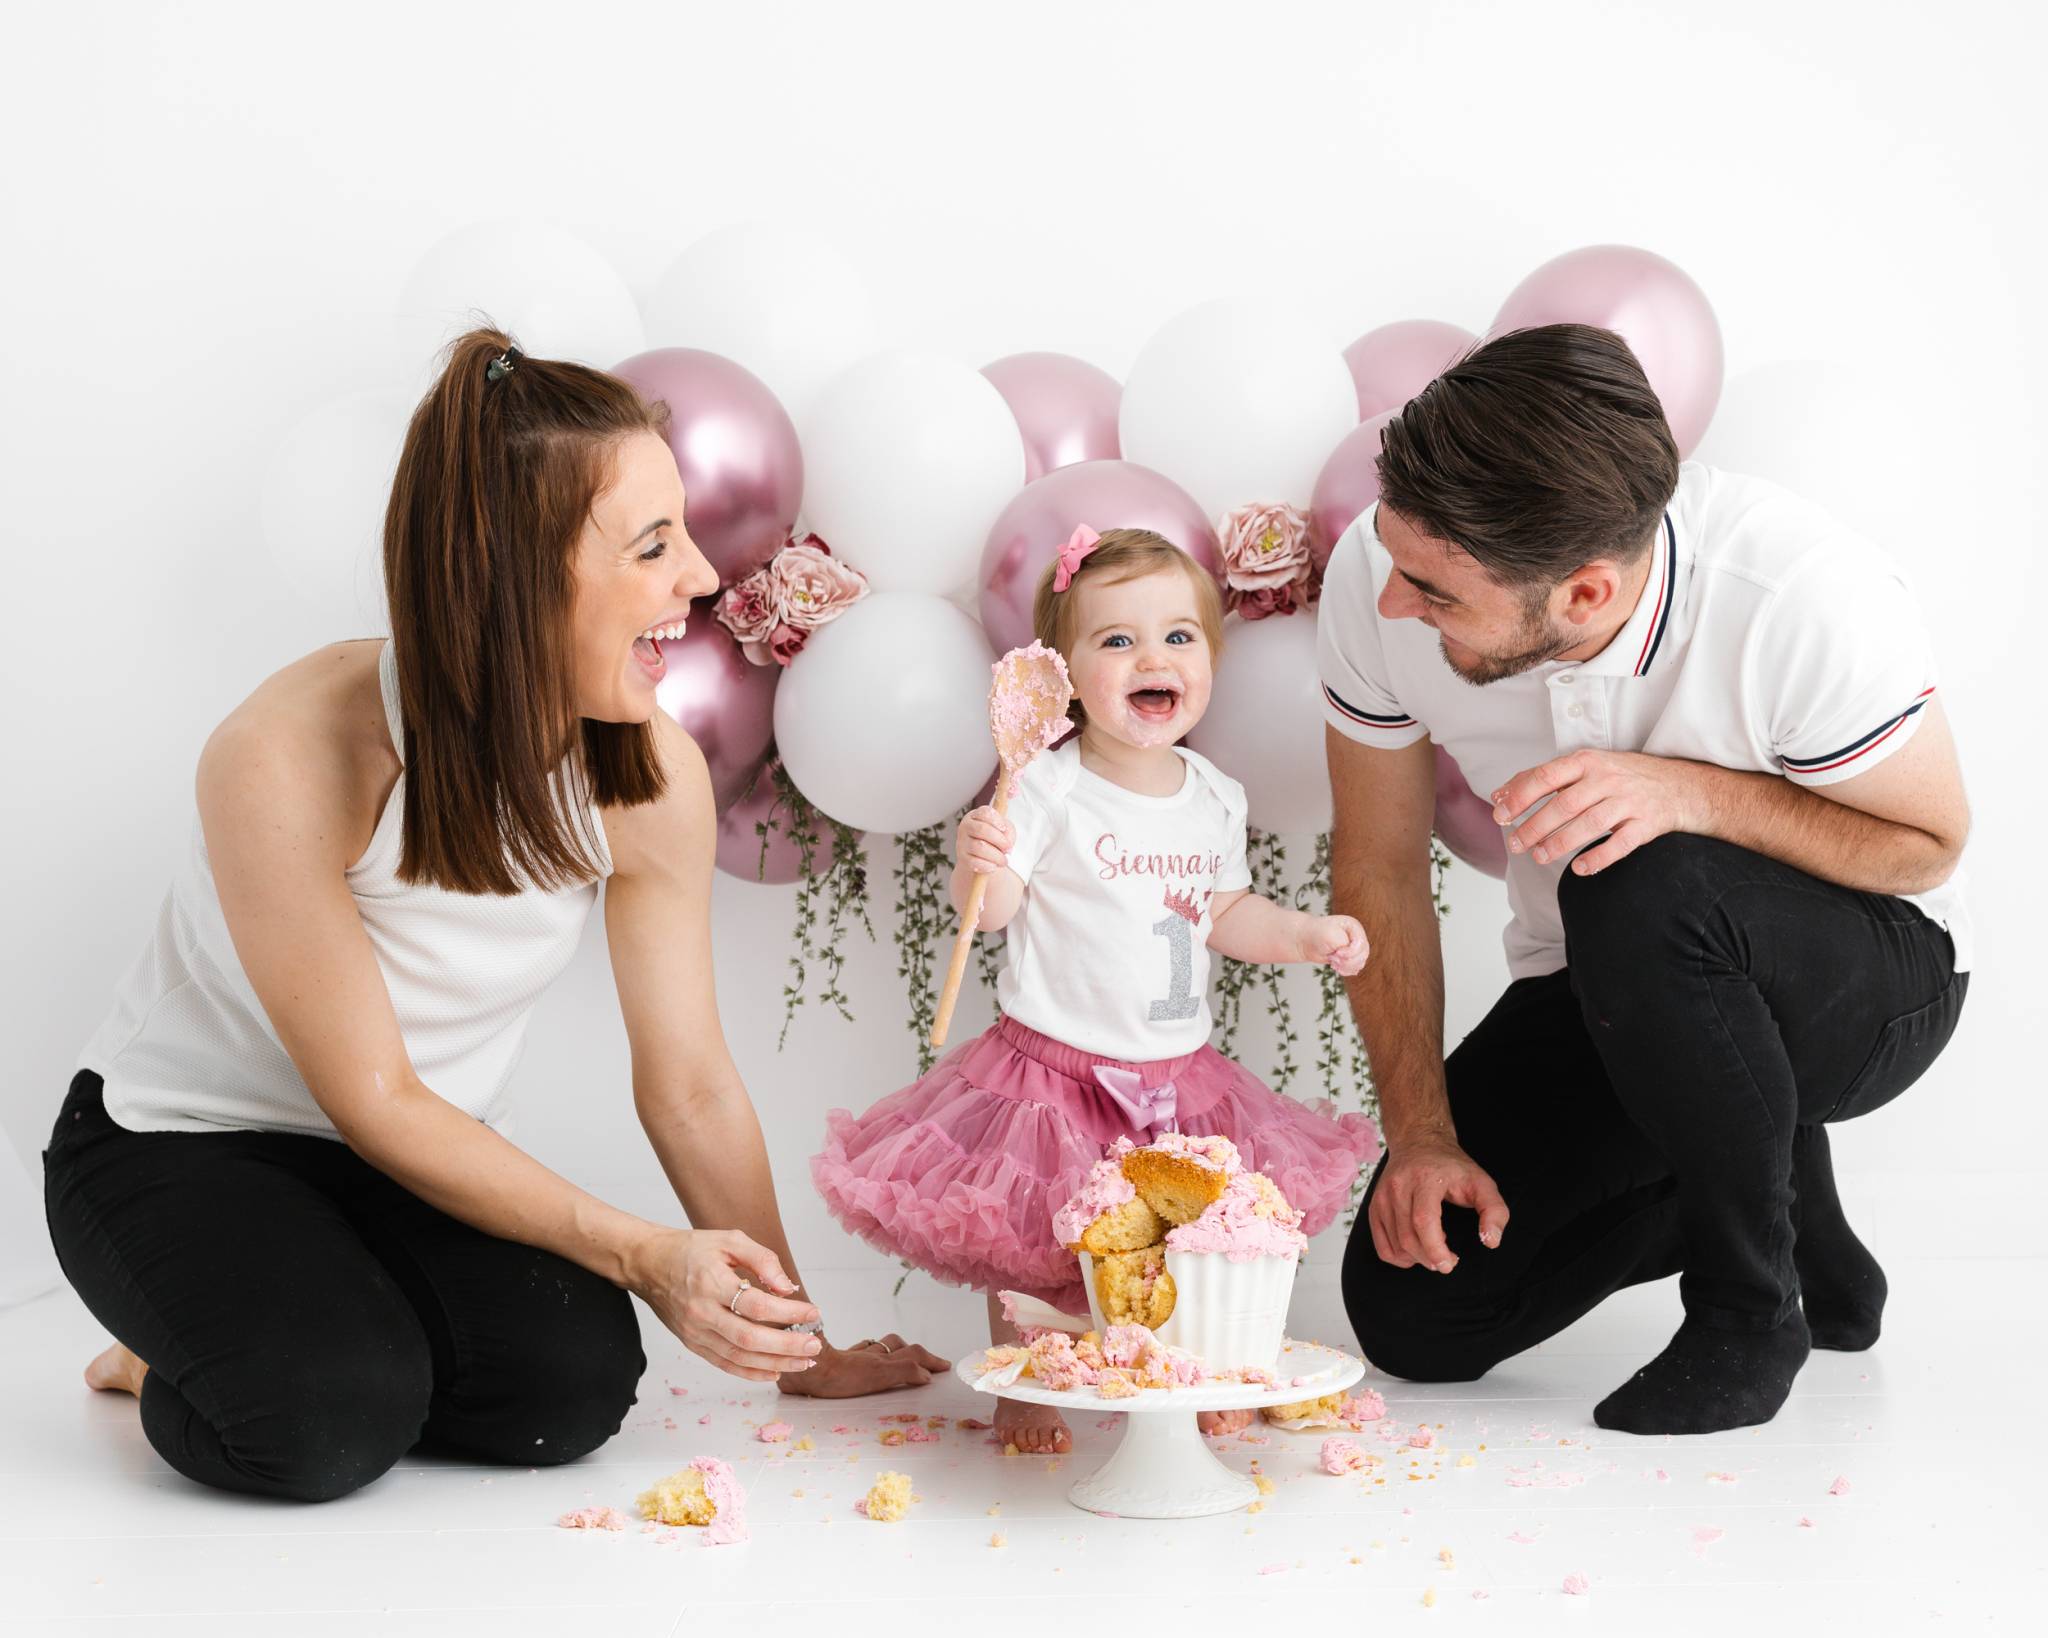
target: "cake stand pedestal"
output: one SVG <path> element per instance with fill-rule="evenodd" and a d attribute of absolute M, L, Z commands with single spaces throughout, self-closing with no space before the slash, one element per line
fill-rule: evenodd
<path fill-rule="evenodd" d="M 1057 1392 L 1027 1377 L 1000 1390 L 1001 1396 L 1056 1407 L 1070 1413 L 1114 1411 L 1126 1415 L 1122 1441 L 1104 1465 L 1069 1488 L 1069 1498 L 1077 1507 L 1103 1515 L 1150 1518 L 1198 1517 L 1241 1509 L 1259 1497 L 1256 1483 L 1228 1468 L 1214 1455 L 1197 1426 L 1196 1412 L 1215 1410 L 1253 1409 L 1317 1398 L 1351 1386 L 1364 1375 L 1364 1364 L 1353 1356 L 1321 1345 L 1288 1341 L 1275 1368 L 1278 1387 L 1228 1383 L 1167 1390 L 1150 1389 L 1128 1398 L 1104 1399 L 1090 1389 Z M 960 1360 L 955 1373 L 972 1386 L 976 1382 L 972 1358 Z"/>

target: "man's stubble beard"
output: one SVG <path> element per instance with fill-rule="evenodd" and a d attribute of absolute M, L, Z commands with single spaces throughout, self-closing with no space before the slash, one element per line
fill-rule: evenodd
<path fill-rule="evenodd" d="M 1576 645 L 1580 634 L 1556 631 L 1547 619 L 1547 590 L 1541 601 L 1525 603 L 1522 623 L 1515 635 L 1517 646 L 1507 654 L 1486 656 L 1474 667 L 1464 666 L 1451 657 L 1440 633 L 1440 650 L 1447 665 L 1462 680 L 1474 686 L 1484 686 L 1524 672 L 1558 657 Z"/>

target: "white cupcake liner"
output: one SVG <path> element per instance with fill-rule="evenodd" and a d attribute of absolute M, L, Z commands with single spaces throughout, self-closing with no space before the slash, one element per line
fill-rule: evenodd
<path fill-rule="evenodd" d="M 1196 1356 L 1212 1369 L 1274 1368 L 1280 1354 L 1299 1252 L 1236 1261 L 1220 1253 L 1186 1253 L 1169 1248 L 1164 1255 L 1176 1288 L 1175 1309 L 1160 1332 L 1161 1340 Z"/>
<path fill-rule="evenodd" d="M 1214 1371 L 1250 1367 L 1272 1371 L 1280 1353 L 1299 1252 L 1235 1261 L 1222 1254 L 1165 1251 L 1166 1269 L 1175 1282 L 1175 1307 L 1158 1334 L 1162 1342 L 1188 1352 Z M 1098 1333 L 1108 1329 L 1096 1290 L 1093 1258 L 1084 1251 L 1079 1254 L 1091 1318 Z"/>

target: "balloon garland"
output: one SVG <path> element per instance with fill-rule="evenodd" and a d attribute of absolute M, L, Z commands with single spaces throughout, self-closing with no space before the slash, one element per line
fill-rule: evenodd
<path fill-rule="evenodd" d="M 607 366 L 671 410 L 667 437 L 689 498 L 689 528 L 722 580 L 709 612 L 665 648 L 660 702 L 706 752 L 718 816 L 717 867 L 729 877 L 797 890 L 782 1038 L 807 1000 L 851 1019 L 841 975 L 855 927 L 872 939 L 865 833 L 895 837 L 896 946 L 921 1073 L 930 1065 L 934 948 L 954 927 L 944 890 L 955 821 L 985 793 L 994 760 L 980 706 L 993 656 L 1030 641 L 1030 600 L 1043 564 L 1078 525 L 1150 527 L 1216 577 L 1233 627 L 1208 714 L 1189 740 L 1247 785 L 1255 887 L 1304 905 L 1328 903 L 1330 795 L 1322 755 L 1313 629 L 1323 570 L 1338 538 L 1376 498 L 1380 431 L 1392 413 L 1473 345 L 1475 332 L 1431 318 L 1382 324 L 1333 352 L 1278 299 L 1214 301 L 1173 318 L 1140 348 L 1126 382 L 1058 352 L 1013 353 L 976 371 L 938 353 L 878 349 L 872 302 L 853 267 L 786 229 L 728 227 L 688 248 L 656 285 L 643 318 L 616 272 L 573 236 L 541 223 L 483 223 L 450 236 L 424 256 L 398 303 L 397 340 L 408 357 L 481 307 L 535 350 Z M 1512 290 L 1483 334 L 1569 319 L 1616 329 L 1641 359 L 1685 454 L 1704 436 L 1722 394 L 1722 336 L 1707 298 L 1681 268 L 1644 249 L 1611 245 L 1580 248 L 1540 266 Z M 266 540 L 287 574 L 373 615 L 375 523 L 403 424 L 396 400 L 360 395 L 308 415 L 283 437 L 262 493 Z M 1450 856 L 1499 877 L 1506 860 L 1487 807 L 1439 749 L 1432 892 L 1441 914 Z M 1321 970 L 1313 1074 L 1326 1095 L 1374 1110 L 1370 1074 L 1337 978 Z M 1235 1046 L 1247 987 L 1264 985 L 1279 1059 L 1266 1078 L 1284 1091 L 1302 1043 L 1277 971 L 1222 960 L 1214 986 L 1220 1047 Z M 1289 883 L 1282 834 L 1316 837 L 1305 879 Z M 975 970 L 992 991 L 1000 938 L 981 938 Z M 278 519 L 333 519 L 317 541 Z"/>

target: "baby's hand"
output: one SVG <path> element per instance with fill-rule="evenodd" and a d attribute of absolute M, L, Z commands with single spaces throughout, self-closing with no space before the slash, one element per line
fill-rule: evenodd
<path fill-rule="evenodd" d="M 1015 830 L 1010 821 L 991 806 L 982 806 L 969 811 L 961 821 L 956 840 L 956 856 L 979 875 L 1005 867 L 1008 853 L 1015 841 Z"/>
<path fill-rule="evenodd" d="M 1353 976 L 1363 968 L 1369 953 L 1369 945 L 1362 925 L 1356 918 L 1346 915 L 1311 918 L 1302 938 L 1302 959 L 1307 962 L 1330 965 L 1340 976 Z"/>

